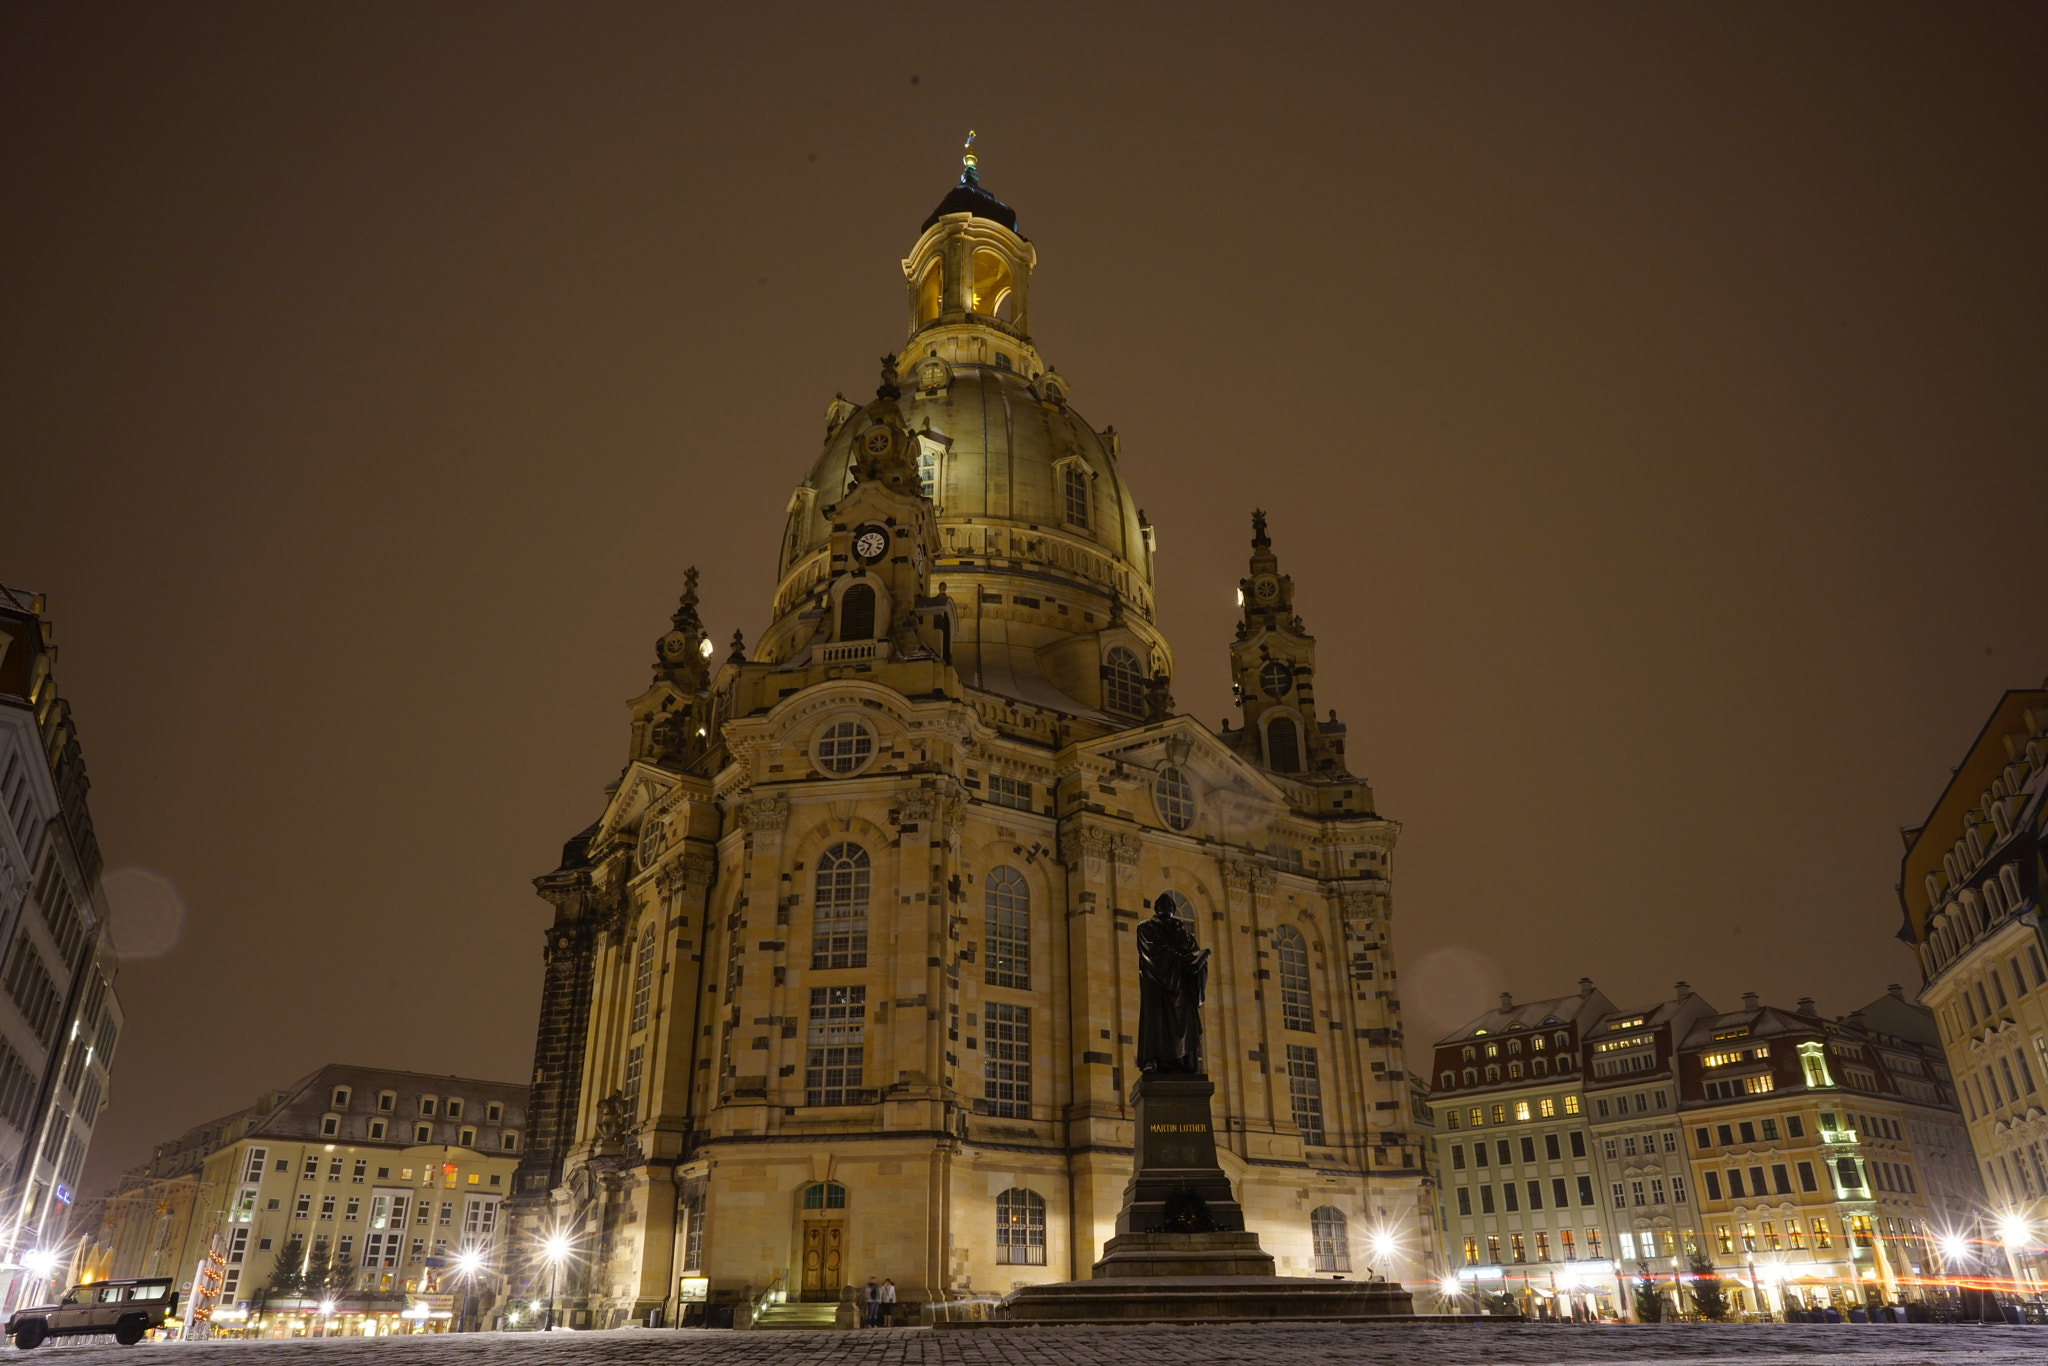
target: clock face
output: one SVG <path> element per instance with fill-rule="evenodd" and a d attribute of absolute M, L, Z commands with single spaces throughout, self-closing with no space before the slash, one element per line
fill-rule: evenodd
<path fill-rule="evenodd" d="M 1271 602 L 1277 598 L 1279 591 L 1278 580 L 1268 575 L 1261 575 L 1254 581 L 1254 595 L 1260 602 Z"/>
<path fill-rule="evenodd" d="M 882 527 L 870 525 L 857 529 L 853 542 L 854 553 L 868 564 L 877 561 L 886 553 L 889 542 L 887 531 Z"/>

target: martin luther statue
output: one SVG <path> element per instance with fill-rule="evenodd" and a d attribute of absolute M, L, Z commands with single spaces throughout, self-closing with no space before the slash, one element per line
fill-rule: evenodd
<path fill-rule="evenodd" d="M 1172 913 L 1169 903 L 1163 898 L 1151 918 L 1139 924 L 1136 933 L 1140 982 L 1140 1012 L 1137 1045 L 1137 1063 L 1143 1073 L 1200 1073 L 1202 1065 L 1200 1008 L 1204 1000 L 1210 950 L 1198 947 L 1192 931 Z"/>

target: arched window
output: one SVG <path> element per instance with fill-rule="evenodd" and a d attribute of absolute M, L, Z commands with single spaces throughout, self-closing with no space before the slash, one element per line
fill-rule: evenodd
<path fill-rule="evenodd" d="M 1089 526 L 1089 500 L 1088 471 L 1076 461 L 1065 465 L 1062 470 L 1064 518 L 1068 524 L 1085 531 Z"/>
<path fill-rule="evenodd" d="M 931 448 L 920 441 L 916 461 L 922 496 L 929 500 L 936 499 L 936 480 L 937 458 Z"/>
<path fill-rule="evenodd" d="M 1539 1077 L 1547 1075 L 1548 1071 L 1548 1065 L 1545 1059 L 1538 1058 L 1533 1061 L 1532 1066 L 1532 1074 Z"/>
<path fill-rule="evenodd" d="M 1307 946 L 1301 933 L 1295 927 L 1283 925 L 1274 932 L 1273 939 L 1279 968 L 1283 1028 L 1313 1032 L 1314 1024 L 1309 979 Z"/>
<path fill-rule="evenodd" d="M 919 282 L 918 315 L 920 324 L 932 321 L 939 317 L 942 306 L 942 290 L 943 278 L 942 263 L 935 259 L 928 267 Z"/>
<path fill-rule="evenodd" d="M 866 967 L 867 957 L 867 918 L 871 871 L 868 853 L 857 844 L 845 842 L 829 847 L 820 858 L 816 869 L 812 969 Z"/>
<path fill-rule="evenodd" d="M 1341 1211 L 1331 1206 L 1321 1206 L 1311 1212 L 1311 1228 L 1316 1272 L 1344 1272 L 1350 1270 L 1346 1221 Z"/>
<path fill-rule="evenodd" d="M 847 1194 L 845 1186 L 832 1182 L 810 1184 L 803 1192 L 802 1207 L 807 1210 L 844 1209 L 847 1203 Z"/>
<path fill-rule="evenodd" d="M 1441 1087 L 1446 1090 L 1453 1089 L 1456 1084 L 1455 1072 L 1446 1071 L 1441 1074 Z"/>
<path fill-rule="evenodd" d="M 985 983 L 992 985 L 1028 990 L 1030 986 L 1029 894 L 1024 878 L 1016 869 L 1000 865 L 990 871 L 985 882 Z"/>
<path fill-rule="evenodd" d="M 1009 266 L 1002 257 L 991 251 L 983 250 L 975 253 L 973 260 L 974 292 L 970 307 L 975 312 L 1009 320 L 1014 282 Z"/>
<path fill-rule="evenodd" d="M 1565 1032 L 1560 1032 L 1555 1035 L 1555 1043 L 1557 1048 L 1563 1049 L 1568 1047 L 1569 1037 Z"/>
<path fill-rule="evenodd" d="M 1046 1261 L 1045 1241 L 1046 1207 L 1042 1197 L 1029 1189 L 1013 1188 L 998 1194 L 996 1205 L 998 1264 L 1027 1265 L 1043 1265 Z"/>
<path fill-rule="evenodd" d="M 1500 1069 L 1498 1065 L 1490 1065 L 1485 1069 L 1486 1075 L 1486 1079 L 1489 1083 L 1498 1082 L 1500 1079 Z"/>
<path fill-rule="evenodd" d="M 1476 1056 L 1474 1048 L 1468 1046 L 1463 1049 L 1462 1061 L 1469 1062 L 1474 1061 Z"/>
<path fill-rule="evenodd" d="M 644 928 L 638 947 L 635 962 L 631 1022 L 631 1030 L 637 1032 L 647 1027 L 650 1011 L 652 977 L 655 953 L 656 925 L 650 920 Z"/>
<path fill-rule="evenodd" d="M 1192 786 L 1177 768 L 1169 765 L 1159 771 L 1154 784 L 1155 803 L 1162 820 L 1173 830 L 1186 830 L 1193 822 L 1195 814 L 1194 792 Z"/>
<path fill-rule="evenodd" d="M 1170 890 L 1160 893 L 1154 902 L 1155 907 L 1166 907 L 1174 917 L 1191 926 L 1195 919 L 1195 912 L 1191 902 L 1186 896 Z"/>
<path fill-rule="evenodd" d="M 1476 1084 L 1478 1079 L 1476 1069 L 1472 1068 L 1466 1068 L 1464 1072 L 1464 1084 L 1468 1086 Z"/>
<path fill-rule="evenodd" d="M 1299 735 L 1292 717 L 1280 716 L 1272 719 L 1267 726 L 1267 743 L 1268 765 L 1274 772 L 1294 773 L 1300 770 Z"/>
<path fill-rule="evenodd" d="M 1277 699 L 1284 698 L 1293 687 L 1293 671 L 1288 665 L 1278 660 L 1270 660 L 1260 669 L 1260 689 L 1269 697 Z"/>
<path fill-rule="evenodd" d="M 873 639 L 875 634 L 876 600 L 873 588 L 866 584 L 856 584 L 847 589 L 841 598 L 839 641 L 857 641 Z"/>
<path fill-rule="evenodd" d="M 1148 681 L 1135 655 L 1128 649 L 1118 646 L 1107 651 L 1102 671 L 1104 704 L 1106 709 L 1134 716 L 1145 715 Z"/>
<path fill-rule="evenodd" d="M 1522 1042 L 1518 1039 L 1511 1039 L 1508 1043 L 1507 1050 L 1510 1055 L 1518 1055 L 1522 1053 Z"/>
<path fill-rule="evenodd" d="M 1508 1075 L 1511 1080 L 1515 1080 L 1520 1079 L 1523 1075 L 1523 1068 L 1521 1062 L 1510 1062 L 1508 1069 Z"/>

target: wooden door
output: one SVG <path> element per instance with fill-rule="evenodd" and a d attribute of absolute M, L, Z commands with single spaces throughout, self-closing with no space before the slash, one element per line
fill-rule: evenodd
<path fill-rule="evenodd" d="M 836 1299 L 842 1283 L 843 1222 L 806 1222 L 804 1229 L 802 1287 L 804 1298 Z"/>

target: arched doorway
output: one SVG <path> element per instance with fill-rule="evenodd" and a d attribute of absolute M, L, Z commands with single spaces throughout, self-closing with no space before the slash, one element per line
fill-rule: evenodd
<path fill-rule="evenodd" d="M 799 1292 L 804 1302 L 837 1302 L 845 1279 L 846 1188 L 835 1182 L 819 1182 L 803 1188 L 800 1200 L 800 1247 Z"/>

